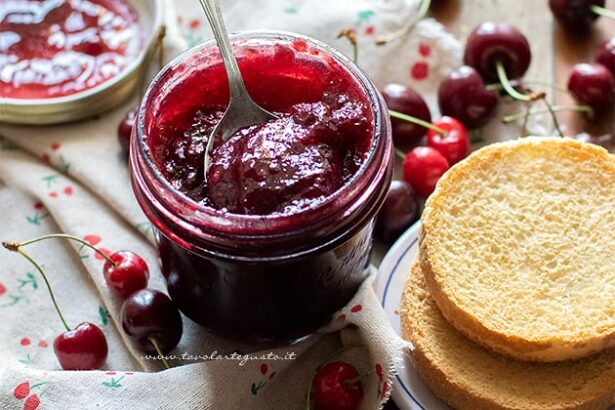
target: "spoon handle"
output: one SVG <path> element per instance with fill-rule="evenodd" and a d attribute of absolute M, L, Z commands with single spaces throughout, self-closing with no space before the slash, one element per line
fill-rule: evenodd
<path fill-rule="evenodd" d="M 247 95 L 247 91 L 243 82 L 238 66 L 237 61 L 233 53 L 231 43 L 224 22 L 219 4 L 217 0 L 199 0 L 202 7 L 211 26 L 213 33 L 222 56 L 223 62 L 225 66 L 229 82 L 231 100 L 239 99 Z"/>

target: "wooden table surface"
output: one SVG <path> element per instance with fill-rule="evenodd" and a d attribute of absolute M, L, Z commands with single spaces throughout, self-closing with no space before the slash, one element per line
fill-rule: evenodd
<path fill-rule="evenodd" d="M 464 40 L 473 28 L 484 21 L 505 22 L 513 24 L 528 37 L 532 51 L 532 61 L 526 78 L 549 82 L 566 87 L 571 67 L 576 63 L 593 61 L 596 49 L 601 42 L 615 35 L 615 20 L 600 17 L 587 35 L 576 38 L 566 33 L 554 19 L 548 5 L 548 0 L 433 0 L 430 15 L 444 25 L 452 33 Z M 574 135 L 583 131 L 598 135 L 615 134 L 615 111 L 612 107 L 610 112 L 606 113 L 598 120 L 590 123 L 577 113 L 558 113 L 558 119 L 566 129 L 565 135 Z M 547 89 L 550 101 L 556 104 L 574 104 L 574 100 L 569 94 Z M 606 0 L 606 7 L 611 10 L 615 10 L 615 0 Z"/>

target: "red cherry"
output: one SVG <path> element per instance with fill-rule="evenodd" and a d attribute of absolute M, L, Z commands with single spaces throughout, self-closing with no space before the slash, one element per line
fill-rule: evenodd
<path fill-rule="evenodd" d="M 417 147 L 406 155 L 402 165 L 404 178 L 406 182 L 410 183 L 419 196 L 426 197 L 430 195 L 433 191 L 439 178 L 448 170 L 449 164 L 447 160 L 440 152 L 433 148 L 429 147 Z"/>
<path fill-rule="evenodd" d="M 103 267 L 103 272 L 105 280 L 110 289 L 120 297 L 125 298 L 135 291 L 145 288 L 147 285 L 149 277 L 149 270 L 145 261 L 138 255 L 130 251 L 119 251 L 109 255 L 115 266 L 110 261 L 106 261 Z"/>
<path fill-rule="evenodd" d="M 381 92 L 389 109 L 395 111 L 423 120 L 427 122 L 431 122 L 431 115 L 428 107 L 421 95 L 410 87 L 398 84 L 387 84 Z M 426 134 L 426 128 L 410 122 L 392 118 L 391 122 L 394 140 L 396 145 L 407 145 L 416 143 Z"/>
<path fill-rule="evenodd" d="M 334 362 L 326 365 L 318 370 L 313 382 L 312 394 L 313 410 L 356 410 L 364 395 L 362 384 L 359 380 L 351 381 L 359 376 L 359 374 L 355 367 L 347 363 L 339 362 Z"/>
<path fill-rule="evenodd" d="M 466 129 L 461 122 L 451 117 L 445 116 L 432 123 L 446 132 L 444 136 L 433 130 L 428 130 L 427 136 L 428 146 L 437 150 L 447 159 L 449 166 L 454 164 L 465 158 L 468 154 L 470 150 L 470 140 Z"/>
<path fill-rule="evenodd" d="M 486 22 L 481 24 L 472 31 L 468 38 L 464 54 L 464 63 L 476 69 L 485 81 L 492 82 L 498 80 L 496 68 L 496 62 L 501 62 L 509 79 L 521 78 L 528 69 L 531 58 L 530 46 L 525 36 L 513 25 L 506 23 L 498 23 Z"/>
<path fill-rule="evenodd" d="M 590 7 L 593 5 L 604 7 L 605 3 L 605 0 L 549 0 L 549 6 L 553 14 L 560 24 L 561 24 L 567 29 L 574 32 L 581 32 L 586 31 L 591 24 L 600 16 L 593 12 Z"/>
<path fill-rule="evenodd" d="M 615 75 L 615 37 L 612 37 L 611 39 L 602 43 L 598 50 L 596 57 L 596 62 L 600 63 L 610 70 L 613 75 Z"/>
<path fill-rule="evenodd" d="M 385 242 L 390 242 L 394 240 L 417 220 L 419 216 L 419 204 L 414 190 L 410 184 L 404 181 L 399 181 L 393 180 L 390 186 L 385 200 L 381 209 L 378 214 L 375 230 L 377 237 Z"/>
<path fill-rule="evenodd" d="M 28 397 L 24 403 L 24 405 L 23 409 L 26 410 L 36 410 L 40 404 L 40 400 L 37 394 L 32 394 L 32 395 Z"/>
<path fill-rule="evenodd" d="M 97 326 L 91 323 L 85 322 L 80 324 L 74 329 L 63 333 L 57 337 L 54 342 L 54 351 L 61 365 L 64 370 L 89 370 L 101 368 L 106 360 L 108 352 L 108 347 L 105 335 Z"/>
<path fill-rule="evenodd" d="M 14 389 L 13 394 L 16 399 L 21 400 L 28 396 L 30 392 L 30 385 L 28 381 L 26 381 L 20 384 Z"/>
<path fill-rule="evenodd" d="M 182 321 L 179 312 L 169 297 L 157 290 L 146 288 L 132 293 L 123 303 L 120 315 L 123 328 L 127 335 L 131 337 L 140 349 L 148 353 L 157 353 L 150 339 L 155 338 L 161 350 L 164 354 L 173 349 L 178 343 L 182 334 Z"/>
<path fill-rule="evenodd" d="M 568 83 L 568 89 L 575 97 L 580 102 L 589 105 L 597 112 L 601 112 L 610 107 L 613 96 L 613 92 L 614 82 L 613 75 L 607 68 L 600 64 L 594 63 L 591 64 L 583 63 L 574 66 L 570 75 Z"/>
<path fill-rule="evenodd" d="M 118 139 L 121 146 L 123 150 L 127 153 L 129 152 L 130 142 L 132 131 L 135 124 L 138 112 L 139 107 L 135 107 L 130 109 L 120 123 L 118 127 Z"/>
<path fill-rule="evenodd" d="M 463 66 L 453 71 L 440 83 L 438 94 L 438 102 L 442 115 L 450 116 L 456 118 L 462 122 L 466 127 L 471 129 L 480 127 L 486 123 L 493 115 L 498 102 L 498 94 L 493 91 L 488 91 L 485 87 L 483 80 L 475 69 L 469 66 Z"/>

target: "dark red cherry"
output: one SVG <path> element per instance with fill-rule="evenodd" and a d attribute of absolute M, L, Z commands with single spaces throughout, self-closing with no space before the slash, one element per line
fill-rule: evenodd
<path fill-rule="evenodd" d="M 596 62 L 602 64 L 608 69 L 615 75 L 615 37 L 612 38 L 602 43 L 599 48 L 596 57 Z"/>
<path fill-rule="evenodd" d="M 440 83 L 438 94 L 438 102 L 442 115 L 453 117 L 459 120 L 469 129 L 477 128 L 487 123 L 494 114 L 498 101 L 498 95 L 496 92 L 487 90 L 482 79 L 476 70 L 469 66 L 463 66 L 453 71 Z"/>
<path fill-rule="evenodd" d="M 149 270 L 146 262 L 138 255 L 130 251 L 119 251 L 109 255 L 115 266 L 107 260 L 103 267 L 103 272 L 105 280 L 110 289 L 120 297 L 125 298 L 135 291 L 146 287 L 149 279 Z"/>
<path fill-rule="evenodd" d="M 593 5 L 604 7 L 605 3 L 605 0 L 549 0 L 549 6 L 553 14 L 560 24 L 561 24 L 567 29 L 574 32 L 583 32 L 600 16 L 593 12 L 590 7 Z"/>
<path fill-rule="evenodd" d="M 64 370 L 87 370 L 100 369 L 105 362 L 108 354 L 108 347 L 105 335 L 97 326 L 91 323 L 85 322 L 80 324 L 73 330 L 67 331 L 56 337 L 54 344 L 54 351 L 61 365 Z"/>
<path fill-rule="evenodd" d="M 182 321 L 179 312 L 167 295 L 154 289 L 146 288 L 132 293 L 123 303 L 120 314 L 122 326 L 127 335 L 133 339 L 135 343 L 142 351 L 153 354 L 157 353 L 150 339 L 154 337 L 162 352 L 166 353 L 175 348 L 181 338 L 182 332 Z"/>
<path fill-rule="evenodd" d="M 580 103 L 586 104 L 592 107 L 596 112 L 600 112 L 609 109 L 612 103 L 614 90 L 613 89 L 614 85 L 613 74 L 603 65 L 596 63 L 589 64 L 587 63 L 581 63 L 574 66 L 571 72 L 568 83 L 568 89 Z"/>
<path fill-rule="evenodd" d="M 363 388 L 360 380 L 358 380 L 359 374 L 355 367 L 347 363 L 341 362 L 334 362 L 326 365 L 318 370 L 313 382 L 312 393 L 312 410 L 356 410 L 358 407 L 364 395 Z"/>
<path fill-rule="evenodd" d="M 417 147 L 407 154 L 402 164 L 404 180 L 411 184 L 417 194 L 422 197 L 426 197 L 430 195 L 435 188 L 437 182 L 440 178 L 449 168 L 449 164 L 446 158 L 440 152 L 433 148 L 429 147 Z"/>
<path fill-rule="evenodd" d="M 481 24 L 472 31 L 467 40 L 464 55 L 464 63 L 476 69 L 486 82 L 497 82 L 496 62 L 500 60 L 509 79 L 514 79 L 522 77 L 528 69 L 531 59 L 531 53 L 529 44 L 525 36 L 513 25 L 506 23 L 485 22 Z"/>
<path fill-rule="evenodd" d="M 423 120 L 427 122 L 431 122 L 431 115 L 428 107 L 425 101 L 420 94 L 411 88 L 400 84 L 387 84 L 381 92 L 389 109 L 395 111 Z M 405 146 L 416 143 L 426 134 L 426 128 L 409 122 L 393 118 L 391 120 L 393 137 L 395 144 Z"/>
<path fill-rule="evenodd" d="M 135 107 L 130 110 L 127 113 L 120 123 L 118 127 L 118 140 L 122 148 L 126 153 L 129 152 L 130 142 L 132 131 L 135 124 L 138 113 L 138 107 Z"/>
<path fill-rule="evenodd" d="M 377 237 L 385 242 L 392 242 L 418 219 L 419 215 L 419 204 L 414 190 L 410 184 L 404 181 L 394 180 L 390 186 L 386 198 L 377 218 L 375 230 Z"/>
<path fill-rule="evenodd" d="M 430 129 L 427 134 L 427 142 L 428 146 L 437 150 L 446 158 L 450 166 L 460 161 L 466 157 L 470 150 L 470 140 L 467 130 L 461 122 L 451 117 L 445 116 L 433 122 L 433 124 L 447 133 L 444 135 Z"/>

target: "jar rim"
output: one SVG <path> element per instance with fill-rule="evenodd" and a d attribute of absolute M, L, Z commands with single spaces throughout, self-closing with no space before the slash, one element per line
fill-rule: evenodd
<path fill-rule="evenodd" d="M 248 236 L 257 240 L 265 236 L 283 235 L 289 230 L 284 228 L 296 224 L 297 217 L 308 220 L 318 220 L 318 216 L 324 209 L 333 208 L 333 213 L 341 207 L 345 209 L 343 215 L 349 215 L 361 205 L 362 192 L 358 191 L 358 181 L 365 177 L 370 165 L 378 155 L 378 146 L 387 136 L 378 131 L 388 119 L 382 110 L 383 103 L 379 93 L 369 77 L 346 56 L 328 44 L 304 35 L 285 31 L 269 30 L 251 30 L 232 33 L 230 39 L 235 41 L 250 40 L 279 40 L 284 41 L 301 40 L 325 54 L 351 74 L 370 104 L 373 115 L 372 127 L 373 135 L 367 154 L 359 168 L 351 178 L 330 195 L 321 201 L 297 212 L 289 213 L 277 213 L 266 215 L 238 214 L 225 211 L 201 204 L 174 188 L 170 182 L 164 177 L 155 163 L 153 154 L 145 140 L 145 120 L 147 103 L 165 83 L 165 75 L 192 57 L 197 56 L 202 52 L 215 47 L 215 40 L 211 39 L 178 55 L 160 71 L 150 84 L 143 98 L 136 121 L 135 134 L 139 153 L 149 173 L 166 192 L 174 203 L 188 205 L 195 213 L 188 218 L 190 223 L 211 229 L 219 234 L 237 235 Z M 131 150 L 131 163 L 136 164 L 134 144 Z M 385 152 L 383 160 L 389 162 L 390 152 Z M 350 197 L 357 199 L 349 206 L 345 206 Z M 313 230 L 315 226 L 305 226 L 305 230 Z"/>

